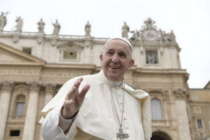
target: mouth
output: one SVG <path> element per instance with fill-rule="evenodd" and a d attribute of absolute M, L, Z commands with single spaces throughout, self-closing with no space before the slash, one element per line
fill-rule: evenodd
<path fill-rule="evenodd" d="M 113 69 L 120 69 L 120 66 L 110 65 L 109 67 Z"/>

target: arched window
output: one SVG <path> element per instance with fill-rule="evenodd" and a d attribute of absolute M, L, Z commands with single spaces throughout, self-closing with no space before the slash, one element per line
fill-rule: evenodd
<path fill-rule="evenodd" d="M 18 117 L 20 117 L 24 115 L 24 111 L 25 101 L 25 96 L 23 95 L 19 95 L 18 97 L 17 95 L 16 101 L 14 115 Z"/>
<path fill-rule="evenodd" d="M 151 102 L 152 117 L 152 120 L 159 120 L 163 119 L 162 113 L 162 109 L 160 100 L 158 99 L 152 99 Z"/>

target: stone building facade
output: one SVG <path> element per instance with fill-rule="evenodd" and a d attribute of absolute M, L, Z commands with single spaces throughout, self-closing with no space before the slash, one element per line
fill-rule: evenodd
<path fill-rule="evenodd" d="M 80 36 L 72 35 L 59 35 L 59 30 L 56 28 L 56 34 L 49 35 L 44 33 L 44 25 L 42 22 L 42 27 L 38 27 L 39 31 L 35 33 L 33 32 L 22 32 L 22 30 L 8 31 L 1 29 L 0 34 L 0 124 L 1 128 L 0 135 L 0 140 L 42 140 L 40 133 L 41 126 L 39 123 L 41 116 L 40 111 L 55 95 L 64 82 L 76 76 L 97 73 L 101 69 L 99 57 L 105 42 L 108 38 L 91 37 L 91 27 L 89 23 L 85 27 L 86 34 Z M 131 42 L 133 46 L 133 57 L 135 60 L 135 64 L 130 71 L 126 73 L 125 79 L 126 83 L 136 89 L 140 88 L 150 93 L 152 106 L 153 132 L 152 140 L 210 140 L 210 84 L 208 83 L 204 89 L 189 89 L 187 83 L 189 75 L 186 70 L 181 68 L 179 55 L 180 49 L 173 32 L 167 33 L 156 27 L 155 23 L 152 19 L 148 18 L 144 23 L 143 29 L 136 31 L 130 31 L 128 25 L 122 28 L 122 36 L 127 37 Z"/>

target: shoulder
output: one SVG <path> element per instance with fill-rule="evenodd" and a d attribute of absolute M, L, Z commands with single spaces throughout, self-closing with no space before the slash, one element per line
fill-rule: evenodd
<path fill-rule="evenodd" d="M 135 89 L 129 85 L 125 84 L 125 88 L 131 91 L 139 91 L 147 93 L 147 92 L 141 89 Z"/>
<path fill-rule="evenodd" d="M 135 89 L 129 85 L 126 84 L 124 85 L 125 89 L 126 89 L 134 91 Z"/>
<path fill-rule="evenodd" d="M 140 99 L 149 97 L 149 94 L 145 91 L 141 89 L 133 89 L 131 86 L 125 85 L 124 89 L 130 94 L 135 97 L 140 98 Z"/>

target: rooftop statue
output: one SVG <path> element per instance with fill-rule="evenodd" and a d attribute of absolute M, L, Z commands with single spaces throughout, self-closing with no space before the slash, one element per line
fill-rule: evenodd
<path fill-rule="evenodd" d="M 122 37 L 128 38 L 128 34 L 130 29 L 129 28 L 129 27 L 126 23 L 125 21 L 124 24 L 122 28 Z"/>
<path fill-rule="evenodd" d="M 53 23 L 54 29 L 52 35 L 58 35 L 60 30 L 60 26 L 61 27 L 59 23 L 58 24 L 58 20 L 57 19 L 55 23 Z"/>
<path fill-rule="evenodd" d="M 43 33 L 44 35 L 44 28 L 45 24 L 41 18 L 40 21 L 36 24 L 38 24 L 38 33 Z"/>
<path fill-rule="evenodd" d="M 170 35 L 173 39 L 175 42 L 176 38 L 176 37 L 173 31 L 174 30 L 171 30 Z"/>
<path fill-rule="evenodd" d="M 140 39 L 140 33 L 137 29 L 136 31 L 131 31 L 129 32 L 133 34 L 131 38 L 130 39 L 135 42 L 136 41 Z"/>
<path fill-rule="evenodd" d="M 20 17 L 19 16 L 16 20 L 16 24 L 17 23 L 15 27 L 15 32 L 22 32 L 23 24 L 23 19 Z"/>
<path fill-rule="evenodd" d="M 167 32 L 161 30 L 161 29 L 159 30 L 160 34 L 160 38 L 162 42 L 176 42 L 176 37 L 172 29 L 170 33 L 165 33 Z"/>
<path fill-rule="evenodd" d="M 6 16 L 8 13 L 9 12 L 5 13 L 1 12 L 0 19 L 0 32 L 3 31 L 4 27 L 6 26 L 7 20 Z"/>
<path fill-rule="evenodd" d="M 89 20 L 85 26 L 85 35 L 87 36 L 91 36 L 91 33 L 90 35 L 91 31 L 91 25 L 89 24 Z"/>
<path fill-rule="evenodd" d="M 155 21 L 150 18 L 149 18 L 145 21 L 144 22 L 146 26 L 146 28 L 155 28 L 154 24 L 157 23 Z"/>

